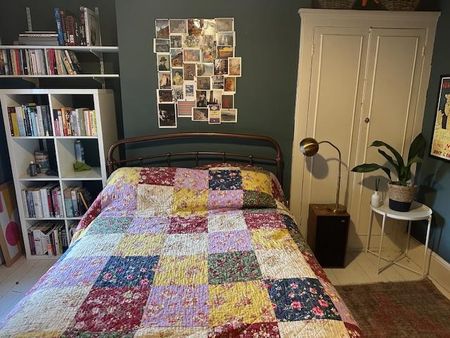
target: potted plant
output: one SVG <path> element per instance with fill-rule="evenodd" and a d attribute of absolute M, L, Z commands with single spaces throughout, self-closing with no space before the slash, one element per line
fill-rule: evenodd
<path fill-rule="evenodd" d="M 412 201 L 414 200 L 417 189 L 417 187 L 411 183 L 411 166 L 415 163 L 421 162 L 424 155 L 426 143 L 422 134 L 418 134 L 412 143 L 409 150 L 407 161 L 404 161 L 400 153 L 390 145 L 382 141 L 376 140 L 370 146 L 379 148 L 384 146 L 393 156 L 393 157 L 380 148 L 378 151 L 388 162 L 392 166 L 396 173 L 398 181 L 393 181 L 391 175 L 391 169 L 386 166 L 380 165 L 376 163 L 368 163 L 359 165 L 353 168 L 352 171 L 363 173 L 372 172 L 381 169 L 388 177 L 390 181 L 388 193 L 389 199 L 389 207 L 394 210 L 404 212 L 409 211 Z"/>

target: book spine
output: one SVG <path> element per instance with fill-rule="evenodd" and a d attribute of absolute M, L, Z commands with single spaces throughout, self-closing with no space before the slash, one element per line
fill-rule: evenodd
<path fill-rule="evenodd" d="M 24 208 L 25 217 L 28 218 L 30 218 L 30 214 L 29 214 L 27 198 L 26 190 L 22 190 L 21 192 L 23 208 Z"/>
<path fill-rule="evenodd" d="M 97 127 L 96 114 L 95 110 L 91 110 L 90 113 L 92 123 L 91 124 L 91 133 L 93 136 L 97 136 Z"/>
<path fill-rule="evenodd" d="M 85 20 L 84 7 L 80 7 L 80 24 L 79 28 L 80 34 L 80 45 L 85 46 L 86 46 L 86 35 L 85 24 Z"/>
<path fill-rule="evenodd" d="M 36 189 L 31 191 L 32 195 L 34 208 L 35 212 L 35 217 L 38 218 L 43 218 L 43 212 L 42 203 L 39 190 Z"/>
<path fill-rule="evenodd" d="M 64 202 L 66 213 L 66 217 L 70 218 L 75 216 L 74 215 L 72 203 L 71 194 L 69 187 L 64 190 Z"/>
<path fill-rule="evenodd" d="M 28 238 L 29 242 L 30 250 L 31 255 L 36 255 L 35 241 L 34 240 L 33 233 L 32 231 L 28 231 Z"/>
<path fill-rule="evenodd" d="M 42 111 L 41 106 L 37 106 L 36 109 L 37 125 L 38 135 L 36 136 L 43 136 L 45 135 L 43 119 Z"/>
<path fill-rule="evenodd" d="M 8 115 L 9 127 L 11 136 L 19 136 L 18 129 L 17 118 L 15 110 L 15 107 L 8 107 Z M 17 128 L 15 127 L 16 125 L 17 127 Z"/>
<path fill-rule="evenodd" d="M 32 195 L 31 191 L 26 190 L 27 204 L 28 209 L 29 213 L 29 217 L 31 218 L 35 218 L 36 216 L 33 199 L 33 195 Z"/>
<path fill-rule="evenodd" d="M 45 218 L 49 218 L 50 216 L 48 205 L 47 194 L 46 188 L 45 187 L 40 189 L 40 200 L 42 205 L 43 217 Z"/>
<path fill-rule="evenodd" d="M 78 206 L 77 192 L 77 188 L 73 188 L 71 191 L 72 208 L 73 208 L 74 217 L 76 217 L 80 216 Z"/>
<path fill-rule="evenodd" d="M 54 15 L 56 23 L 58 36 L 58 44 L 61 46 L 65 45 L 64 44 L 64 34 L 61 17 L 60 9 L 58 8 L 54 8 Z"/>

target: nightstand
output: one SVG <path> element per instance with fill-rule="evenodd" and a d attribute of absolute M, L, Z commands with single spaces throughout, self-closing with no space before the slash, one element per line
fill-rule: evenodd
<path fill-rule="evenodd" d="M 332 212 L 334 205 L 326 204 L 310 204 L 309 207 L 307 242 L 311 248 L 319 262 L 324 267 L 345 267 L 345 257 L 350 216 L 347 212 L 337 214 Z"/>

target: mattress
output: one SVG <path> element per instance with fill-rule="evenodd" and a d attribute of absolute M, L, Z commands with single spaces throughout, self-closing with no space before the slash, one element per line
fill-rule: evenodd
<path fill-rule="evenodd" d="M 348 337 L 360 337 L 360 331 L 354 319 L 301 236 L 298 228 L 285 205 L 279 183 L 271 173 L 255 167 L 212 166 L 203 169 L 169 168 L 124 168 L 116 170 L 79 224 L 72 245 L 16 306 L 0 325 L 0 336 L 41 337 Z"/>

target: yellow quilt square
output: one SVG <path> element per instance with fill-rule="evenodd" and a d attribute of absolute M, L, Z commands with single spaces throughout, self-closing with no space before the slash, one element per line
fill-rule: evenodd
<path fill-rule="evenodd" d="M 139 178 L 140 168 L 119 168 L 118 170 L 114 171 L 111 175 L 108 180 L 108 185 L 116 184 L 120 183 L 127 184 L 138 184 L 139 180 Z"/>
<path fill-rule="evenodd" d="M 270 176 L 266 173 L 248 170 L 241 170 L 242 182 L 242 190 L 263 192 L 268 194 L 272 197 L 272 184 Z"/>
<path fill-rule="evenodd" d="M 294 250 L 298 250 L 298 246 L 292 238 L 287 229 L 259 229 L 251 231 L 253 245 L 255 249 L 277 249 Z"/>
<path fill-rule="evenodd" d="M 207 259 L 205 255 L 195 255 L 193 256 L 161 256 L 157 267 L 155 271 L 155 276 L 153 284 L 161 286 L 166 285 L 191 285 L 208 284 L 208 274 Z"/>
<path fill-rule="evenodd" d="M 211 327 L 223 325 L 227 323 L 234 322 L 244 323 L 269 322 L 276 321 L 275 316 L 267 290 L 261 281 L 251 281 L 247 282 L 242 282 L 226 284 L 213 285 L 209 285 L 209 324 Z"/>
<path fill-rule="evenodd" d="M 182 188 L 174 191 L 173 204 L 173 208 L 172 210 L 174 213 L 179 212 L 194 212 L 203 211 L 207 210 L 208 190 L 193 190 Z"/>
<path fill-rule="evenodd" d="M 272 249 L 268 250 L 255 250 L 255 252 L 263 278 L 276 279 L 299 278 L 306 278 L 304 277 L 316 278 L 315 274 L 299 250 Z"/>
<path fill-rule="evenodd" d="M 279 322 L 278 324 L 279 330 L 281 337 L 305 337 L 309 338 L 330 337 L 349 337 L 348 331 L 345 326 L 343 321 L 331 320 L 306 320 L 287 322 Z"/>
<path fill-rule="evenodd" d="M 136 235 L 126 235 L 121 241 L 118 246 L 116 250 L 116 255 L 121 256 L 150 256 L 159 255 L 164 244 L 165 239 L 167 235 L 157 234 L 140 234 Z"/>
<path fill-rule="evenodd" d="M 174 188 L 171 186 L 164 186 L 144 184 L 139 184 L 137 188 L 137 211 L 149 215 L 165 215 L 170 214 L 171 209 L 173 200 L 173 194 Z"/>

